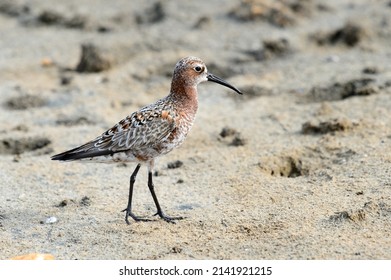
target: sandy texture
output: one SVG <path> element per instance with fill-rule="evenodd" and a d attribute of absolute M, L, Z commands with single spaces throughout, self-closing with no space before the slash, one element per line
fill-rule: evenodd
<path fill-rule="evenodd" d="M 121 0 L 109 5 L 107 1 L 56 1 L 0 1 L 0 259 L 37 252 L 51 254 L 57 259 L 390 259 L 391 253 L 391 1 L 317 1 L 313 0 L 247 1 L 133 1 Z M 199 85 L 199 110 L 195 125 L 183 146 L 158 161 L 154 180 L 158 197 L 166 214 L 187 216 L 176 224 L 169 224 L 153 216 L 155 209 L 147 187 L 146 167 L 141 168 L 136 184 L 134 212 L 157 221 L 125 224 L 123 212 L 127 202 L 129 178 L 135 164 L 89 164 L 52 162 L 50 156 L 91 140 L 133 111 L 167 94 L 174 65 L 181 58 L 189 55 L 198 56 L 205 61 L 210 72 L 227 80 L 247 93 L 242 97 L 213 82 Z"/>

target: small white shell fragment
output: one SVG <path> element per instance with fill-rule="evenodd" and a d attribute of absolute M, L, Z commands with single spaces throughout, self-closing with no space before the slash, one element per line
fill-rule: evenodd
<path fill-rule="evenodd" d="M 45 224 L 52 224 L 57 222 L 58 220 L 56 217 L 52 216 L 50 217 L 49 217 L 45 220 Z"/>

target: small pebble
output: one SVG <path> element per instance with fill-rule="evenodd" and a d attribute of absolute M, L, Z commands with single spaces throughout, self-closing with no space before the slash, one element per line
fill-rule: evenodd
<path fill-rule="evenodd" d="M 332 62 L 336 63 L 340 61 L 340 57 L 337 55 L 330 55 L 332 56 L 328 56 L 326 59 L 327 62 Z"/>
<path fill-rule="evenodd" d="M 362 70 L 363 73 L 366 74 L 377 74 L 379 73 L 379 69 L 378 68 L 374 66 L 375 67 L 367 67 Z"/>
<path fill-rule="evenodd" d="M 44 223 L 47 224 L 52 224 L 57 222 L 58 220 L 56 217 L 52 216 L 50 217 L 48 217 L 45 221 Z"/>
<path fill-rule="evenodd" d="M 41 66 L 44 67 L 49 67 L 54 66 L 54 61 L 50 58 L 46 57 L 42 59 L 41 62 Z"/>
<path fill-rule="evenodd" d="M 176 160 L 176 161 L 168 163 L 167 167 L 170 169 L 175 169 L 181 167 L 183 164 L 183 162 L 179 160 Z"/>

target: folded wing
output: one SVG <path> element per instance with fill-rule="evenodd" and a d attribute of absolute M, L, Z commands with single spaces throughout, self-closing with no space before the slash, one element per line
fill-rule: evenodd
<path fill-rule="evenodd" d="M 52 157 L 52 160 L 60 160 L 67 161 L 108 155 L 112 155 L 119 152 L 130 151 L 134 150 L 138 151 L 156 146 L 169 136 L 176 126 L 173 118 L 162 117 L 162 113 L 148 110 L 136 112 L 124 119 L 113 127 L 95 139 L 85 144 L 65 152 L 56 155 Z"/>

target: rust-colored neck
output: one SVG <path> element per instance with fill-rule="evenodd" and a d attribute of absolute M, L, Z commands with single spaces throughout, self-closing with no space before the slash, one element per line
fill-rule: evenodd
<path fill-rule="evenodd" d="M 171 86 L 171 90 L 170 95 L 172 99 L 176 104 L 178 110 L 183 111 L 190 113 L 195 114 L 198 108 L 197 86 L 189 83 L 184 82 L 179 79 L 173 79 Z"/>

